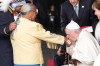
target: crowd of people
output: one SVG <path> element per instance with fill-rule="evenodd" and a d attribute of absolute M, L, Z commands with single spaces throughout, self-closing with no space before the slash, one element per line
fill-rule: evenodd
<path fill-rule="evenodd" d="M 54 33 L 50 33 L 53 31 L 45 31 L 47 30 L 43 27 L 44 26 L 36 21 L 38 21 L 37 16 L 40 10 L 37 8 L 36 4 L 34 4 L 33 0 L 28 0 L 27 2 L 24 0 L 17 0 L 19 1 L 13 0 L 0 0 L 0 66 L 45 66 L 42 64 L 44 64 L 42 52 L 41 47 L 42 43 L 41 42 L 42 40 L 46 42 L 47 42 L 49 47 L 54 45 L 60 44 L 62 45 L 57 52 L 57 55 L 55 56 L 54 57 L 55 66 L 69 65 L 80 66 L 96 66 L 100 65 L 99 60 L 100 62 L 100 35 L 99 37 L 100 29 L 99 27 L 100 23 L 100 0 L 68 0 L 63 3 L 62 2 L 61 9 L 61 16 L 60 14 L 61 20 L 60 18 L 62 32 L 64 33 L 63 35 L 59 35 Z M 90 27 L 92 27 L 92 29 L 87 29 Z M 84 27 L 86 28 L 81 28 Z M 65 59 L 68 58 L 70 59 Z"/>

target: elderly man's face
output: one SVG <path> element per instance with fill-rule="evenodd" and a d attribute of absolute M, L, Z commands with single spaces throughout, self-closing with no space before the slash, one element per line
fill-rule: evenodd
<path fill-rule="evenodd" d="M 79 0 L 69 0 L 72 5 L 76 5 L 77 4 Z"/>
<path fill-rule="evenodd" d="M 37 15 L 37 9 L 34 9 L 30 11 L 31 15 L 31 19 L 32 21 L 35 20 L 35 19 Z"/>
<path fill-rule="evenodd" d="M 72 41 L 76 41 L 77 40 L 75 31 L 74 30 L 70 30 L 66 29 L 65 32 L 67 36 L 68 39 Z"/>

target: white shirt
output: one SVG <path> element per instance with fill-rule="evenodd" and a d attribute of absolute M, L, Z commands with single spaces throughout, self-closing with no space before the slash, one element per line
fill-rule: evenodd
<path fill-rule="evenodd" d="M 79 2 L 74 6 L 73 7 L 78 17 L 79 7 Z"/>

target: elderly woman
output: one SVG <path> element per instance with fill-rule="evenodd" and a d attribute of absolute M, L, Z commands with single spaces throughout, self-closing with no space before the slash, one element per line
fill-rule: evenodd
<path fill-rule="evenodd" d="M 22 16 L 19 20 L 19 24 L 17 26 L 16 30 L 15 30 L 13 35 L 12 36 L 12 40 L 11 38 L 14 54 L 14 66 L 42 66 L 43 62 L 42 54 L 41 45 L 41 40 L 45 40 L 44 41 L 56 44 L 63 44 L 64 42 L 64 37 L 60 35 L 53 34 L 48 31 L 45 30 L 42 26 L 42 25 L 34 21 L 36 17 L 37 14 L 35 5 L 30 4 L 26 3 L 28 4 L 24 4 L 21 9 L 22 15 Z"/>
<path fill-rule="evenodd" d="M 96 27 L 95 34 L 96 38 L 99 43 L 100 46 L 100 0 L 95 0 L 92 6 L 93 10 L 95 11 L 95 15 L 98 17 L 99 21 Z M 94 66 L 99 66 L 100 64 L 100 54 L 99 54 L 95 62 L 94 61 Z"/>

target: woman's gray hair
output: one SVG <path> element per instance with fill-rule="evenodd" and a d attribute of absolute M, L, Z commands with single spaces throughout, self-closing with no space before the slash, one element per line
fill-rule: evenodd
<path fill-rule="evenodd" d="M 30 3 L 27 3 L 23 5 L 21 9 L 21 14 L 24 15 L 28 12 L 34 9 L 35 7 L 36 9 L 36 6 Z"/>

